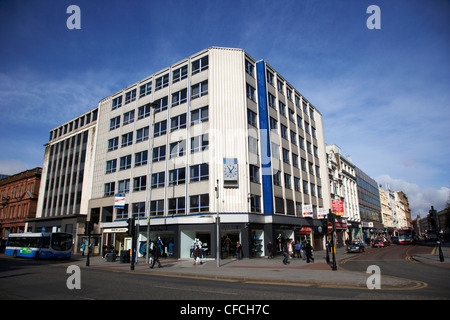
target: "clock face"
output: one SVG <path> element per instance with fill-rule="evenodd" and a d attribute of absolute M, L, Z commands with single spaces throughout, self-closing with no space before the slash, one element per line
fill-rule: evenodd
<path fill-rule="evenodd" d="M 238 176 L 237 164 L 229 164 L 225 163 L 224 166 L 224 179 L 229 180 L 237 180 Z"/>

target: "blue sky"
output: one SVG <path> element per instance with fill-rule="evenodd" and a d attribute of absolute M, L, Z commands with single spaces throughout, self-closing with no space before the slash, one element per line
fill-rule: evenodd
<path fill-rule="evenodd" d="M 326 144 L 337 144 L 345 155 L 350 155 L 354 163 L 383 186 L 389 185 L 392 190 L 405 192 L 409 198 L 414 217 L 419 213 L 424 216 L 431 205 L 440 210 L 450 197 L 450 2 L 441 0 L 425 1 L 348 0 L 344 1 L 317 0 L 210 0 L 158 1 L 118 0 L 114 1 L 54 0 L 13 1 L 0 0 L 0 173 L 11 174 L 42 165 L 44 148 L 49 136 L 49 130 L 95 107 L 99 100 L 164 68 L 210 46 L 241 47 L 257 60 L 264 59 L 280 73 L 323 114 Z M 74 3 L 81 9 L 81 30 L 68 30 L 66 8 Z M 368 30 L 366 22 L 370 15 L 366 11 L 370 5 L 379 5 L 381 12 L 381 30 Z"/>

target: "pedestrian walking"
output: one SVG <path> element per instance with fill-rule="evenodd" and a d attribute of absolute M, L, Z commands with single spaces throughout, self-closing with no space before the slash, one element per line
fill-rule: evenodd
<path fill-rule="evenodd" d="M 287 240 L 284 245 L 283 248 L 283 256 L 284 254 L 283 264 L 286 265 L 290 263 L 289 258 L 289 249 L 290 245 L 289 240 Z"/>
<path fill-rule="evenodd" d="M 160 263 L 159 259 L 161 255 L 160 249 L 155 245 L 153 245 L 153 252 L 152 250 L 153 257 L 152 262 L 150 268 L 153 268 L 155 264 L 157 261 L 159 269 L 161 267 L 161 263 Z"/>
<path fill-rule="evenodd" d="M 297 241 L 296 246 L 295 244 L 296 255 L 297 253 L 297 258 L 302 258 L 302 254 L 301 253 L 302 249 L 302 245 L 301 245 L 300 241 Z"/>
<path fill-rule="evenodd" d="M 194 250 L 193 257 L 194 255 L 194 261 L 193 265 L 200 264 L 202 264 L 202 262 L 200 258 L 201 256 L 201 251 L 197 244 L 196 243 Z"/>
<path fill-rule="evenodd" d="M 302 245 L 301 243 L 302 246 L 303 258 L 303 260 L 306 260 L 307 259 L 306 254 L 306 242 L 304 238 L 302 241 Z"/>
<path fill-rule="evenodd" d="M 273 250 L 273 246 L 272 242 L 269 241 L 268 245 L 267 243 L 268 257 L 269 259 L 274 258 Z"/>
<path fill-rule="evenodd" d="M 241 260 L 243 256 L 243 252 L 241 244 L 238 242 L 237 241 L 236 248 L 236 256 L 237 260 Z"/>
<path fill-rule="evenodd" d="M 306 245 L 306 249 L 307 263 L 309 263 L 311 259 L 313 263 L 314 261 L 314 259 L 312 255 L 312 251 L 313 249 L 311 245 L 309 240 L 308 240 Z"/>
<path fill-rule="evenodd" d="M 81 246 L 82 256 L 84 256 L 86 246 L 87 245 L 83 242 Z"/>

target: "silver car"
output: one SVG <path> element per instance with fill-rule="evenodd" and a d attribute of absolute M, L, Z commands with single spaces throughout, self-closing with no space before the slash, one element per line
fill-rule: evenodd
<path fill-rule="evenodd" d="M 350 241 L 352 242 L 347 245 L 347 252 L 364 252 L 365 248 L 364 243 L 361 241 Z"/>

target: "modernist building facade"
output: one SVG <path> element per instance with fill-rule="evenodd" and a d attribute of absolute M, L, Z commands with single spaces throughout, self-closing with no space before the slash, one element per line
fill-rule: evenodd
<path fill-rule="evenodd" d="M 211 47 L 168 67 L 100 101 L 96 153 L 94 164 L 92 195 L 89 205 L 91 219 L 98 221 L 103 243 L 120 250 L 129 248 L 130 240 L 126 232 L 126 220 L 133 215 L 137 219 L 140 243 L 146 243 L 148 234 L 152 241 L 161 240 L 166 253 L 182 258 L 190 257 L 193 242 L 201 242 L 205 255 L 215 257 L 217 244 L 216 217 L 220 218 L 220 243 L 222 258 L 232 254 L 237 241 L 242 242 L 245 257 L 267 255 L 266 246 L 269 241 L 278 249 L 286 239 L 297 240 L 308 237 L 321 247 L 323 236 L 322 220 L 303 217 L 303 205 L 310 205 L 315 215 L 320 207 L 330 209 L 322 115 L 296 89 L 263 60 L 257 61 L 243 50 Z M 123 206 L 115 207 L 116 195 L 120 195 Z"/>
<path fill-rule="evenodd" d="M 75 245 L 80 245 L 84 232 L 84 223 L 88 215 L 88 202 L 91 196 L 93 164 L 95 149 L 98 110 L 95 108 L 51 130 L 49 140 L 45 146 L 42 174 L 42 180 L 39 191 L 39 198 L 37 204 L 36 219 L 28 219 L 28 229 L 33 232 L 67 232 L 74 235 Z"/>
<path fill-rule="evenodd" d="M 323 219 L 317 219 L 318 211 L 331 209 L 322 115 L 300 92 L 264 60 L 257 61 L 242 49 L 211 47 L 178 62 L 101 100 L 95 109 L 52 130 L 45 153 L 43 175 L 46 180 L 41 186 L 37 220 L 33 221 L 35 229 L 49 228 L 53 230 L 70 231 L 77 235 L 77 250 L 86 239 L 83 234 L 86 219 L 94 222 L 94 252 L 103 245 L 114 246 L 116 250 L 128 250 L 132 239 L 127 233 L 127 218 L 136 217 L 139 244 L 158 240 L 165 254 L 180 258 L 189 257 L 194 242 L 201 243 L 205 257 L 216 257 L 217 236 L 222 257 L 233 255 L 237 240 L 243 244 L 244 257 L 267 255 L 267 243 L 272 242 L 278 251 L 286 240 L 311 239 L 316 250 L 323 248 L 326 228 Z M 219 235 L 216 226 L 217 217 L 220 221 Z"/>

